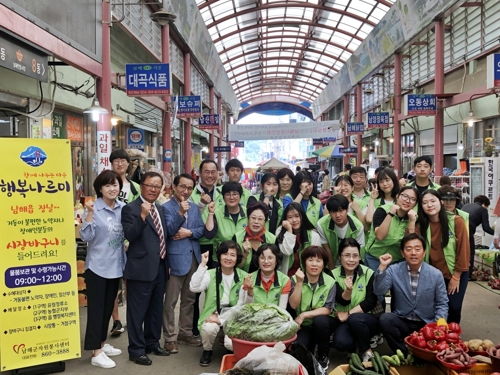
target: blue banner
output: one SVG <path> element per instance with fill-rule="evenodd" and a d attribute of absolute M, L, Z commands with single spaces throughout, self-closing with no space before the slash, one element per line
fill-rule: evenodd
<path fill-rule="evenodd" d="M 235 142 L 234 147 L 240 148 L 244 148 L 245 147 L 244 145 L 244 141 L 238 141 L 240 142 Z"/>
<path fill-rule="evenodd" d="M 406 115 L 423 115 L 430 116 L 436 114 L 436 106 L 437 102 L 435 94 L 408 94 L 406 97 L 406 108 L 407 112 Z"/>
<path fill-rule="evenodd" d="M 340 152 L 338 153 L 349 154 L 357 154 L 357 147 L 349 147 L 343 148 L 339 147 L 338 151 Z"/>
<path fill-rule="evenodd" d="M 200 118 L 202 114 L 201 107 L 201 96 L 179 96 L 177 99 L 178 108 L 177 111 L 177 118 Z"/>
<path fill-rule="evenodd" d="M 231 152 L 231 146 L 214 146 L 214 152 Z"/>
<path fill-rule="evenodd" d="M 389 128 L 390 123 L 390 119 L 389 112 L 375 112 L 371 113 L 368 113 L 368 129 L 387 128 Z"/>
<path fill-rule="evenodd" d="M 128 96 L 170 95 L 170 73 L 169 64 L 157 63 L 152 63 L 150 64 L 126 64 L 126 92 Z"/>
<path fill-rule="evenodd" d="M 138 149 L 142 151 L 144 151 L 145 139 L 144 129 L 127 129 L 127 147 L 133 149 Z"/>
<path fill-rule="evenodd" d="M 364 122 L 348 122 L 346 125 L 346 135 L 353 135 L 364 134 L 365 129 L 364 128 Z"/>
<path fill-rule="evenodd" d="M 199 119 L 199 129 L 204 130 L 217 130 L 219 129 L 220 121 L 220 115 L 218 114 L 203 114 Z"/>

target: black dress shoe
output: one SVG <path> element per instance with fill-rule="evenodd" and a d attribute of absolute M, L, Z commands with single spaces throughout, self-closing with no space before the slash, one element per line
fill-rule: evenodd
<path fill-rule="evenodd" d="M 170 353 L 167 349 L 160 347 L 156 347 L 158 348 L 150 349 L 146 349 L 146 353 L 148 354 L 153 353 L 154 355 L 161 356 L 169 356 L 170 354 Z"/>
<path fill-rule="evenodd" d="M 130 360 L 137 364 L 142 365 L 146 365 L 148 366 L 152 364 L 152 362 L 147 355 L 143 354 L 144 355 L 134 357 L 132 356 L 129 357 Z"/>
<path fill-rule="evenodd" d="M 212 354 L 213 353 L 212 350 L 208 351 L 209 350 L 204 350 L 199 362 L 200 366 L 206 367 L 210 365 L 211 364 Z"/>

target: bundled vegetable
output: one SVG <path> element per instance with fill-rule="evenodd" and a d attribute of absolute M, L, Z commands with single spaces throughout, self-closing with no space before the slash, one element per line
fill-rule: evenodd
<path fill-rule="evenodd" d="M 283 341 L 292 338 L 298 330 L 299 326 L 294 321 L 287 311 L 276 305 L 252 303 L 244 305 L 229 318 L 224 324 L 224 331 L 229 337 L 254 342 L 272 342 Z"/>
<path fill-rule="evenodd" d="M 454 348 L 448 348 L 445 350 L 440 351 L 437 355 L 437 358 L 444 362 L 456 365 L 465 367 L 475 365 L 477 361 L 473 358 L 468 355 L 462 348 L 458 347 Z"/>

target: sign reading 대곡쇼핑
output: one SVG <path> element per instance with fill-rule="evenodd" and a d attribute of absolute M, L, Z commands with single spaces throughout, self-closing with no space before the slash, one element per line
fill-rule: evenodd
<path fill-rule="evenodd" d="M 367 114 L 368 125 L 368 129 L 375 129 L 388 128 L 390 124 L 390 119 L 389 112 L 371 112 Z"/>
<path fill-rule="evenodd" d="M 202 130 L 218 130 L 220 125 L 220 115 L 218 114 L 203 114 L 199 119 L 199 126 L 198 128 Z"/>
<path fill-rule="evenodd" d="M 418 115 L 431 116 L 436 114 L 436 96 L 432 94 L 407 94 L 406 97 L 405 115 Z"/>
<path fill-rule="evenodd" d="M 197 118 L 201 117 L 201 96 L 178 96 L 177 99 L 177 118 Z"/>
<path fill-rule="evenodd" d="M 0 139 L 0 147 L 11 156 L 8 168 L 3 168 L 0 174 L 0 208 L 2 215 L 0 222 L 0 278 L 0 334 L 0 359 L 1 371 L 5 371 L 80 357 L 81 353 L 74 227 L 71 152 L 70 140 L 28 139 Z"/>
<path fill-rule="evenodd" d="M 364 128 L 364 122 L 348 122 L 346 125 L 346 134 L 347 136 L 354 135 L 360 135 L 364 134 L 365 129 Z"/>
<path fill-rule="evenodd" d="M 147 64 L 126 64 L 126 92 L 128 96 L 141 96 L 164 95 L 170 95 L 170 73 L 169 64 L 163 63 L 149 63 Z"/>

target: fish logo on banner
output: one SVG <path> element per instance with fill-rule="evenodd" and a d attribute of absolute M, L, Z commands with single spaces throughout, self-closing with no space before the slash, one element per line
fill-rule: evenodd
<path fill-rule="evenodd" d="M 28 165 L 34 167 L 38 167 L 44 164 L 45 160 L 47 159 L 47 155 L 41 148 L 33 146 L 29 146 L 25 151 L 21 153 L 20 157 L 22 161 L 26 163 Z"/>

